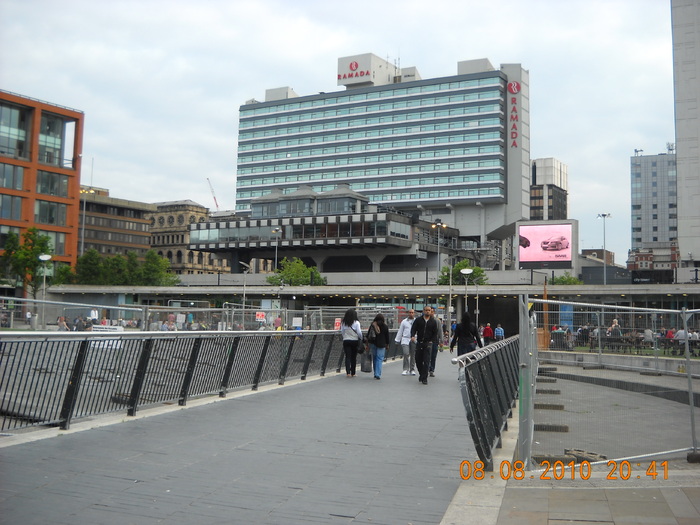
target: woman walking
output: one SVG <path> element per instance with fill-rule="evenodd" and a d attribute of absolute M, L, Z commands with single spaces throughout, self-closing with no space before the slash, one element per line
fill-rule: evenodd
<path fill-rule="evenodd" d="M 343 339 L 343 348 L 345 356 L 345 364 L 347 377 L 354 377 L 356 372 L 356 363 L 358 351 L 363 337 L 362 331 L 355 309 L 348 309 L 345 314 L 341 323 L 340 328 Z"/>
<path fill-rule="evenodd" d="M 381 379 L 382 367 L 386 349 L 389 343 L 389 331 L 385 321 L 384 317 L 381 313 L 376 315 L 368 331 L 367 337 L 369 342 L 370 350 L 373 356 L 374 372 L 374 377 L 377 381 Z"/>
<path fill-rule="evenodd" d="M 472 322 L 468 313 L 464 311 L 461 321 L 457 326 L 454 335 L 450 344 L 450 352 L 453 352 L 454 346 L 457 345 L 457 355 L 459 356 L 475 350 L 477 345 L 483 347 L 477 328 Z"/>

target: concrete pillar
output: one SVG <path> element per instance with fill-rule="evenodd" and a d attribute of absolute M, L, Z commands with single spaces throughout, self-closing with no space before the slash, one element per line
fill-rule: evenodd
<path fill-rule="evenodd" d="M 370 256 L 367 256 L 370 261 L 371 261 L 372 265 L 372 271 L 377 273 L 380 272 L 381 264 L 381 263 L 385 257 L 385 255 L 374 255 Z"/>

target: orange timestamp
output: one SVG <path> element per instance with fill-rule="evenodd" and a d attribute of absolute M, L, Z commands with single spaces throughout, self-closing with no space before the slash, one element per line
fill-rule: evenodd
<path fill-rule="evenodd" d="M 660 475 L 664 480 L 668 480 L 668 461 L 658 462 L 652 460 L 649 464 L 633 463 L 627 460 L 611 460 L 606 463 L 609 470 L 605 480 L 623 480 L 647 478 L 655 479 Z M 523 461 L 501 461 L 498 474 L 486 474 L 484 461 L 479 460 L 472 462 L 465 460 L 460 463 L 460 477 L 464 480 L 484 480 L 487 476 L 493 479 L 498 475 L 503 480 L 513 480 L 535 479 L 536 475 L 526 473 Z M 540 464 L 543 469 L 539 474 L 538 479 L 547 481 L 552 480 L 575 479 L 587 480 L 591 477 L 592 467 L 590 462 L 585 460 L 579 463 L 573 461 L 566 463 L 562 461 L 544 461 Z"/>

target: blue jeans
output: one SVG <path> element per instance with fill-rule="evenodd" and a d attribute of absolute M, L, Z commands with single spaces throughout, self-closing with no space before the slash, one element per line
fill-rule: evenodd
<path fill-rule="evenodd" d="M 385 355 L 386 348 L 378 348 L 374 345 L 370 343 L 370 350 L 373 356 L 374 374 L 375 377 L 381 377 L 382 367 Z"/>

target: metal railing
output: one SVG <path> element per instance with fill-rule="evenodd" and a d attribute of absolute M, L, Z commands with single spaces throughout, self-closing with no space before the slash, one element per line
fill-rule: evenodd
<path fill-rule="evenodd" d="M 501 445 L 502 433 L 507 430 L 507 419 L 512 416 L 512 409 L 519 392 L 518 381 L 519 336 L 514 336 L 452 359 L 453 364 L 458 364 L 460 388 L 470 430 L 476 451 L 486 470 L 493 471 L 493 450 Z"/>
<path fill-rule="evenodd" d="M 520 431 L 517 454 L 528 470 L 559 460 L 564 463 L 584 461 L 580 458 L 617 460 L 630 458 L 666 456 L 672 453 L 687 452 L 696 456 L 698 447 L 695 427 L 696 407 L 700 407 L 700 396 L 694 392 L 700 385 L 700 360 L 696 359 L 697 340 L 687 336 L 700 327 L 699 311 L 682 308 L 677 310 L 533 299 L 525 295 L 520 298 L 520 332 L 521 338 L 520 369 Z M 664 428 L 662 433 L 656 434 L 656 428 Z M 672 336 L 674 326 L 678 337 Z"/>
<path fill-rule="evenodd" d="M 339 370 L 343 357 L 340 334 L 328 331 L 251 333 L 201 332 L 160 333 L 156 332 L 85 333 L 63 332 L 20 334 L 3 334 L 0 338 L 0 409 L 3 430 L 36 425 L 57 425 L 66 430 L 73 419 L 121 411 L 133 416 L 140 407 L 176 401 L 182 406 L 192 397 L 211 395 L 225 396 L 229 391 L 248 387 L 254 389 L 265 383 L 283 383 L 290 378 L 306 379 L 310 375 L 324 375 L 329 368 Z"/>
<path fill-rule="evenodd" d="M 133 416 L 140 407 L 176 401 L 183 406 L 189 398 L 217 394 L 223 398 L 231 390 L 246 388 L 257 389 L 260 384 L 282 383 L 291 378 L 305 379 L 311 375 L 325 375 L 330 369 L 339 372 L 344 362 L 341 334 L 337 331 L 285 330 L 242 332 L 142 332 L 117 331 L 79 332 L 4 332 L 0 334 L 0 414 L 3 430 L 39 425 L 57 425 L 66 430 L 73 419 L 122 411 Z M 394 359 L 402 354 L 400 346 L 393 343 L 394 332 L 385 358 Z"/>

